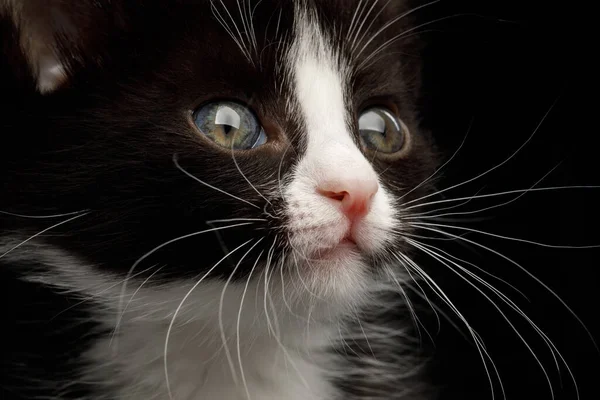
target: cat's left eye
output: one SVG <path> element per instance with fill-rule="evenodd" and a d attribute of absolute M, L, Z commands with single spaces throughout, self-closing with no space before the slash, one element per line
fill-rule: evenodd
<path fill-rule="evenodd" d="M 359 134 L 361 143 L 366 149 L 382 153 L 390 154 L 397 153 L 405 148 L 408 137 L 408 129 L 400 119 L 391 111 L 384 107 L 371 107 L 360 114 L 358 121 Z"/>
<path fill-rule="evenodd" d="M 236 150 L 245 150 L 255 148 L 264 144 L 267 140 L 267 136 L 263 128 L 254 113 L 247 107 L 239 103 L 228 101 L 220 101 L 206 104 L 198 109 L 193 116 L 195 124 L 202 134 L 217 144 L 225 148 Z"/>

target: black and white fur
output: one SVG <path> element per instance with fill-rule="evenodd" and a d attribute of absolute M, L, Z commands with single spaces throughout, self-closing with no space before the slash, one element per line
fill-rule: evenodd
<path fill-rule="evenodd" d="M 375 3 L 356 0 L 298 1 L 114 1 L 80 2 L 46 0 L 42 9 L 31 1 L 5 0 L 0 4 L 2 22 L 4 99 L 13 99 L 2 119 L 2 134 L 16 138 L 1 148 L 0 287 L 6 298 L 1 302 L 12 345 L 2 351 L 2 399 L 252 399 L 257 400 L 428 399 L 404 298 L 403 283 L 409 278 L 401 264 L 406 252 L 403 203 L 428 194 L 436 157 L 427 135 L 420 131 L 415 107 L 419 83 L 418 48 L 410 23 L 414 5 L 401 0 Z M 270 141 L 260 148 L 236 153 L 218 147 L 201 136 L 190 122 L 190 112 L 205 101 L 231 98 L 252 106 L 266 130 Z M 397 111 L 410 131 L 408 149 L 400 158 L 387 158 L 362 151 L 357 138 L 357 112 L 371 104 L 388 104 Z M 320 184 L 339 181 L 378 185 L 370 212 L 353 230 L 360 251 L 344 251 L 332 259 L 311 259 L 312 255 L 336 245 L 350 227 L 335 205 L 314 190 Z"/>

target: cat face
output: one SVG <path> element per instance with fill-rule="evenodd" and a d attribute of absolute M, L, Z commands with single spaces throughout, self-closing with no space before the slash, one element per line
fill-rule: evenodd
<path fill-rule="evenodd" d="M 33 72 L 35 91 L 21 97 L 29 107 L 19 108 L 7 119 L 18 141 L 2 152 L 6 197 L 0 208 L 32 214 L 86 210 L 85 214 L 53 229 L 55 234 L 43 240 L 84 260 L 103 276 L 149 278 L 147 285 L 203 279 L 210 286 L 229 280 L 234 285 L 275 276 L 277 282 L 297 289 L 297 299 L 313 295 L 338 304 L 355 303 L 383 275 L 399 266 L 395 254 L 403 249 L 402 235 L 410 232 L 403 226 L 403 203 L 423 195 L 430 187 L 420 184 L 434 171 L 434 156 L 428 137 L 420 130 L 415 110 L 418 99 L 418 55 L 410 24 L 411 8 L 401 0 L 378 6 L 358 1 L 259 2 L 246 10 L 236 2 L 180 1 L 161 6 L 135 2 L 107 4 L 91 10 L 52 5 L 63 18 L 47 22 L 40 17 L 35 32 L 55 31 L 56 42 L 49 41 L 43 52 L 21 44 L 24 56 L 12 62 L 27 62 Z M 24 235 L 43 229 L 41 220 L 6 220 Z M 36 133 L 25 137 L 25 128 Z"/>

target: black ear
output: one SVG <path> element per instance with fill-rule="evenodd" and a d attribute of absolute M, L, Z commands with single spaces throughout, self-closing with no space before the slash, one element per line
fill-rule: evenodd
<path fill-rule="evenodd" d="M 25 67 L 39 92 L 44 93 L 53 92 L 68 82 L 70 74 L 91 60 L 100 61 L 100 57 L 95 57 L 95 53 L 108 36 L 110 28 L 115 26 L 115 18 L 120 14 L 115 12 L 117 2 L 110 0 L 0 0 L 0 18 L 13 27 L 9 36 L 1 40 L 12 40 L 11 46 L 19 48 L 20 58 L 27 65 L 15 66 L 21 70 Z M 22 75 L 20 70 L 16 75 Z"/>

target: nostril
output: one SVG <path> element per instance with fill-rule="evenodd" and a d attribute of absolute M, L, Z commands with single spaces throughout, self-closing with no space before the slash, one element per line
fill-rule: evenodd
<path fill-rule="evenodd" d="M 374 197 L 378 190 L 378 182 L 369 180 L 345 179 L 347 180 L 326 181 L 321 183 L 320 187 L 316 189 L 318 194 L 334 202 L 345 215 L 352 220 L 356 220 L 363 217 L 369 213 Z"/>

